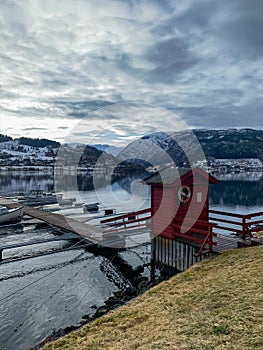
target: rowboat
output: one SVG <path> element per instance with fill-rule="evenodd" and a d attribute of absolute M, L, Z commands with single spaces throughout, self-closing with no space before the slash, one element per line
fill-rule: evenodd
<path fill-rule="evenodd" d="M 0 224 L 21 220 L 21 219 L 23 215 L 23 207 L 16 208 L 10 209 L 4 206 L 0 206 Z"/>
<path fill-rule="evenodd" d="M 97 212 L 99 209 L 99 203 L 93 203 L 91 204 L 83 204 L 83 211 L 85 212 L 89 211 L 87 212 Z"/>

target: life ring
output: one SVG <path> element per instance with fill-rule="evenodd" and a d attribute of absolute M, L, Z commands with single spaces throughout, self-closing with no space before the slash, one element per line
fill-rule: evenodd
<path fill-rule="evenodd" d="M 186 203 L 190 200 L 191 195 L 191 191 L 189 187 L 185 185 L 183 187 L 182 185 L 178 191 L 178 198 L 180 202 L 181 203 L 185 204 Z"/>

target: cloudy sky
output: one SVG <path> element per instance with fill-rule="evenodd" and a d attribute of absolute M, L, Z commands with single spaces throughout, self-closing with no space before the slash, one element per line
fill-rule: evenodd
<path fill-rule="evenodd" d="M 13 136 L 45 137 L 61 141 L 71 133 L 80 133 L 77 127 L 85 119 L 85 127 L 81 132 L 90 136 L 99 133 L 104 136 L 99 142 L 109 143 L 120 136 L 133 137 L 165 126 L 170 130 L 176 128 L 179 120 L 190 128 L 217 128 L 240 127 L 263 128 L 262 114 L 263 43 L 263 1 L 257 0 L 120 0 L 0 0 L 0 132 Z M 123 125 L 118 129 L 113 125 Z"/>

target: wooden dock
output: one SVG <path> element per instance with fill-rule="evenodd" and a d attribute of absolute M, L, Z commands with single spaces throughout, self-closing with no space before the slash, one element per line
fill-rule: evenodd
<path fill-rule="evenodd" d="M 220 254 L 224 252 L 225 251 L 232 249 L 246 247 L 259 245 L 263 245 L 263 238 L 254 238 L 243 240 L 240 238 L 223 234 L 218 233 L 214 240 L 215 240 L 217 246 L 213 247 L 213 252 Z"/>
<path fill-rule="evenodd" d="M 111 232 L 108 231 L 108 227 L 102 224 L 97 226 L 81 222 L 75 219 L 64 216 L 59 214 L 46 211 L 29 206 L 23 205 L 23 213 L 29 216 L 40 220 L 50 225 L 76 234 L 88 241 L 89 243 L 106 247 L 117 248 L 129 248 L 127 247 L 140 244 L 140 239 L 135 237 L 142 235 L 137 230 L 133 230 L 118 232 L 114 232 L 114 230 Z M 0 197 L 0 205 L 6 206 L 10 208 L 16 208 L 21 206 L 21 204 L 7 198 Z M 148 232 L 150 237 L 150 232 L 148 228 L 148 231 L 141 230 L 141 233 L 147 234 Z M 135 239 L 138 243 L 134 243 Z"/>
<path fill-rule="evenodd" d="M 49 212 L 26 205 L 22 205 L 24 214 L 40 220 L 45 222 L 50 225 L 64 229 L 71 232 L 79 234 L 83 237 L 88 239 L 94 236 L 101 228 L 87 224 L 81 223 L 81 222 L 71 218 L 67 218 L 67 217 Z M 0 197 L 0 205 L 6 206 L 10 208 L 16 208 L 21 206 L 21 204 L 13 201 L 6 198 Z"/>
<path fill-rule="evenodd" d="M 62 215 L 49 212 L 29 206 L 23 205 L 24 213 L 29 216 L 40 220 L 54 227 L 74 233 L 85 239 L 88 243 L 106 247 L 117 248 L 126 248 L 144 243 L 142 240 L 142 235 L 148 235 L 150 242 L 151 234 L 151 227 L 149 224 L 149 217 L 143 217 L 147 214 L 147 210 L 138 211 L 139 214 L 142 214 L 142 218 L 135 220 L 123 220 L 127 217 L 138 213 L 133 213 L 127 214 L 124 219 L 124 216 L 102 220 L 100 225 L 97 226 L 81 222 L 75 219 L 67 217 Z M 249 242 L 227 234 L 218 234 L 214 239 L 216 244 L 213 248 L 214 252 L 219 254 L 227 250 L 251 244 L 252 245 L 263 244 L 263 238 L 259 239 L 253 238 Z M 0 205 L 4 205 L 11 208 L 15 208 L 21 206 L 21 204 L 7 198 L 0 197 Z M 106 226 L 104 222 L 108 223 L 121 218 L 123 227 L 121 227 L 115 223 L 116 227 Z M 141 220 L 148 221 L 148 224 L 141 224 Z M 133 225 L 136 220 L 136 226 Z"/>

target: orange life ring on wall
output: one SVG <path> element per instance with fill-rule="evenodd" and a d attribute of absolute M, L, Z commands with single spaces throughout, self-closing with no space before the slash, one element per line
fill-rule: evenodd
<path fill-rule="evenodd" d="M 191 192 L 190 187 L 189 187 L 185 185 L 183 187 L 182 185 L 178 191 L 178 198 L 180 202 L 181 203 L 185 204 L 186 203 L 190 200 L 191 196 Z"/>

